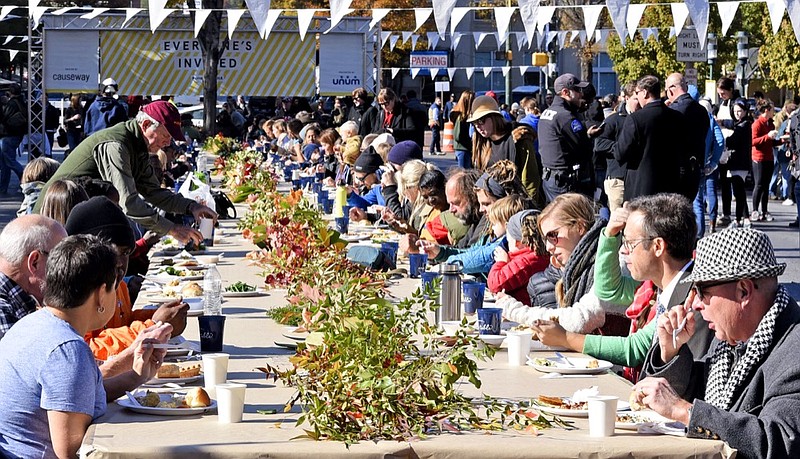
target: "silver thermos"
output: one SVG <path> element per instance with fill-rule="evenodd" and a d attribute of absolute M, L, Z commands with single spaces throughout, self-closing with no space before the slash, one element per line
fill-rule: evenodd
<path fill-rule="evenodd" d="M 436 323 L 439 324 L 443 321 L 461 321 L 461 316 L 462 274 L 463 265 L 459 260 L 455 263 L 444 263 L 440 264 L 441 284 L 441 289 L 439 301 L 440 305 L 436 315 Z"/>

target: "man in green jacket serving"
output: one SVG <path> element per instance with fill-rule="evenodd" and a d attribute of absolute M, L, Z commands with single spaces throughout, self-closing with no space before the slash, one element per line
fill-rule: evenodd
<path fill-rule="evenodd" d="M 207 206 L 181 196 L 168 189 L 161 188 L 148 159 L 149 154 L 169 145 L 172 139 L 184 141 L 178 110 L 167 101 L 157 101 L 144 106 L 134 119 L 97 132 L 81 142 L 63 163 L 44 188 L 40 196 L 44 196 L 50 184 L 59 179 L 74 179 L 85 176 L 102 179 L 111 182 L 120 194 L 120 205 L 127 216 L 140 225 L 162 235 L 169 234 L 183 243 L 203 241 L 201 233 L 193 228 L 175 224 L 159 214 L 158 209 L 177 214 L 191 214 L 196 218 L 216 218 L 217 214 Z M 43 200 L 39 199 L 34 209 L 38 214 Z"/>

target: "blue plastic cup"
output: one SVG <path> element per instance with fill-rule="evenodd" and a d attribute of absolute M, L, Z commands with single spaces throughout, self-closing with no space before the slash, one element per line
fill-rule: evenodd
<path fill-rule="evenodd" d="M 399 243 L 395 241 L 385 241 L 381 243 L 381 248 L 390 248 L 394 250 L 395 252 L 399 250 Z"/>
<path fill-rule="evenodd" d="M 428 258 L 427 254 L 423 253 L 413 253 L 409 255 L 409 263 L 410 267 L 409 272 L 409 277 L 414 278 L 420 278 L 420 272 L 425 270 L 427 264 Z"/>
<path fill-rule="evenodd" d="M 311 185 L 312 191 L 315 193 L 320 194 L 322 190 L 322 184 L 318 182 L 312 182 Z"/>
<path fill-rule="evenodd" d="M 322 203 L 324 212 L 327 214 L 331 214 L 333 209 L 333 201 L 331 201 L 328 197 L 324 197 Z"/>
<path fill-rule="evenodd" d="M 502 318 L 502 308 L 482 308 L 477 310 L 477 314 L 478 320 L 477 319 L 479 334 L 484 335 L 500 335 L 500 326 Z"/>
<path fill-rule="evenodd" d="M 342 208 L 343 212 L 343 216 L 349 218 L 351 206 L 345 205 L 343 205 Z"/>
<path fill-rule="evenodd" d="M 350 218 L 346 217 L 337 218 L 339 217 L 335 218 L 336 230 L 341 234 L 347 234 L 348 230 L 349 223 L 349 219 Z"/>
<path fill-rule="evenodd" d="M 481 282 L 473 281 L 464 281 L 462 285 L 462 290 L 464 301 L 464 310 L 466 314 L 474 314 L 477 310 L 482 308 L 486 284 Z"/>
<path fill-rule="evenodd" d="M 223 339 L 225 316 L 220 315 L 198 316 L 201 352 L 221 352 L 223 349 Z"/>
<path fill-rule="evenodd" d="M 423 271 L 419 274 L 422 280 L 422 287 L 423 291 L 431 289 L 433 282 L 436 278 L 440 276 L 440 273 L 436 271 Z M 427 299 L 427 294 L 426 297 Z"/>
<path fill-rule="evenodd" d="M 319 182 L 321 182 L 325 177 L 325 172 L 316 172 L 315 177 L 315 179 Z"/>

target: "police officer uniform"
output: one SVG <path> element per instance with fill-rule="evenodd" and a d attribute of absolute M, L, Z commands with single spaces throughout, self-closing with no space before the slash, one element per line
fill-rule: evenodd
<path fill-rule="evenodd" d="M 553 200 L 558 195 L 569 192 L 580 192 L 592 198 L 594 190 L 594 172 L 592 164 L 592 145 L 585 126 L 579 118 L 577 107 L 573 107 L 559 95 L 563 89 L 572 89 L 578 91 L 589 85 L 571 74 L 564 74 L 557 78 L 554 85 L 556 94 L 551 105 L 541 114 L 538 129 L 539 149 L 543 170 L 543 188 L 548 202 Z"/>

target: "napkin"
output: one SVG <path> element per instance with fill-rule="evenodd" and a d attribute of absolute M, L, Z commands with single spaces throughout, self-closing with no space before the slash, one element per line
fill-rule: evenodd
<path fill-rule="evenodd" d="M 585 389 L 581 389 L 577 391 L 573 394 L 571 398 L 572 402 L 578 403 L 583 402 L 587 402 L 589 397 L 595 396 L 599 395 L 599 390 L 598 386 L 592 386 Z"/>
<path fill-rule="evenodd" d="M 639 426 L 638 431 L 639 433 L 654 434 L 661 434 L 684 437 L 686 433 L 686 426 L 680 422 L 659 422 L 661 423 L 647 424 Z"/>

